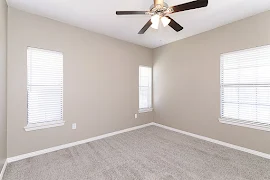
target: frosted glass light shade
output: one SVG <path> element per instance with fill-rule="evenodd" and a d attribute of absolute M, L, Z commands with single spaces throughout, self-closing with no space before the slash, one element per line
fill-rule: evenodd
<path fill-rule="evenodd" d="M 155 15 L 151 17 L 151 21 L 152 23 L 151 27 L 155 29 L 158 29 L 159 25 L 160 17 L 159 15 Z"/>
<path fill-rule="evenodd" d="M 171 21 L 172 20 L 167 17 L 162 17 L 161 20 L 164 27 L 166 27 Z"/>

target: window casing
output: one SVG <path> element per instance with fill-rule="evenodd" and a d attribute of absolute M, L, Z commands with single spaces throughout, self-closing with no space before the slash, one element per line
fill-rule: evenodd
<path fill-rule="evenodd" d="M 27 52 L 27 93 L 28 123 L 24 130 L 28 131 L 46 128 L 64 125 L 63 116 L 63 54 L 59 52 L 52 51 L 34 48 L 28 47 Z"/>
<path fill-rule="evenodd" d="M 220 81 L 221 103 L 221 115 L 220 122 L 225 123 L 247 127 L 263 130 L 270 131 L 270 46 L 262 46 L 264 47 L 259 47 L 236 52 L 229 53 L 221 55 L 221 61 L 220 68 L 221 72 Z"/>
<path fill-rule="evenodd" d="M 139 69 L 139 112 L 145 112 L 152 111 L 152 68 L 143 66 L 140 66 Z"/>

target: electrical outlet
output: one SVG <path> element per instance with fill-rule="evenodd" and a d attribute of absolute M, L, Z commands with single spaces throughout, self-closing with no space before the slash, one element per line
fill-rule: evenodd
<path fill-rule="evenodd" d="M 76 123 L 73 123 L 72 125 L 72 129 L 75 130 L 76 128 Z"/>
<path fill-rule="evenodd" d="M 136 113 L 135 115 L 135 119 L 139 118 L 138 117 Z"/>

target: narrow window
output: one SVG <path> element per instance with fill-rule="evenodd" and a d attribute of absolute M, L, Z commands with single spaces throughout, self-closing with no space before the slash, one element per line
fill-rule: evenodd
<path fill-rule="evenodd" d="M 140 66 L 139 69 L 139 112 L 145 112 L 152 111 L 152 69 L 149 67 Z"/>
<path fill-rule="evenodd" d="M 52 127 L 59 126 L 64 124 L 63 117 L 63 54 L 59 52 L 52 51 L 28 47 L 27 52 L 27 81 L 28 103 L 28 125 L 25 127 L 26 131 Z"/>
<path fill-rule="evenodd" d="M 236 52 L 234 52 L 221 55 L 221 81 L 220 85 L 221 97 L 221 122 L 236 125 L 270 131 L 270 45 Z"/>

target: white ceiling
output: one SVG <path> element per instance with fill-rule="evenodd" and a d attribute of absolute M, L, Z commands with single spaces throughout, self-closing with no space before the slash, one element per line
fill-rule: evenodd
<path fill-rule="evenodd" d="M 266 11 L 270 9 L 270 0 L 209 0 L 209 5 L 205 8 L 172 14 L 171 17 L 184 27 L 184 30 L 177 33 L 172 29 L 169 26 L 165 28 L 160 26 L 159 30 L 155 30 L 150 27 L 144 35 L 138 35 L 139 31 L 150 18 L 149 16 L 145 15 L 121 16 L 116 16 L 115 11 L 128 10 L 149 10 L 149 7 L 153 4 L 153 0 L 69 0 L 7 0 L 9 6 L 28 12 L 56 20 L 82 28 L 95 32 L 130 42 L 147 47 L 152 48 L 158 47 L 202 32 L 207 31 L 226 24 Z M 165 0 L 169 6 L 177 5 L 188 2 L 193 0 Z"/>

